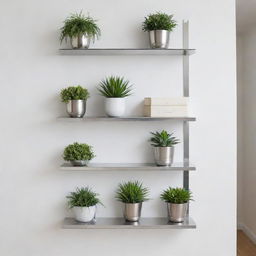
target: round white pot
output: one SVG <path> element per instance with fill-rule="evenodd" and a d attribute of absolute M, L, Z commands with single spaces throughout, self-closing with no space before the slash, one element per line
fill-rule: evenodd
<path fill-rule="evenodd" d="M 124 115 L 125 113 L 125 98 L 105 98 L 105 111 L 108 116 L 113 117 L 120 117 Z"/>
<path fill-rule="evenodd" d="M 96 206 L 93 206 L 89 207 L 73 207 L 73 210 L 75 217 L 76 220 L 82 222 L 90 222 L 95 218 L 96 212 Z"/>

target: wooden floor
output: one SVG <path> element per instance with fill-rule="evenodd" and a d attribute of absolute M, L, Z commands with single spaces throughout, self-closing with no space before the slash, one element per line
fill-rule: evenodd
<path fill-rule="evenodd" d="M 238 231 L 237 236 L 237 256 L 256 256 L 256 245 L 252 242 L 251 241 L 242 231 Z"/>

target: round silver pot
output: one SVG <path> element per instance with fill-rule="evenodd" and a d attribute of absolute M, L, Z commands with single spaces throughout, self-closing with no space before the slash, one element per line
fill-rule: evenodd
<path fill-rule="evenodd" d="M 87 166 L 88 162 L 88 160 L 73 160 L 75 161 L 71 161 L 71 164 L 74 166 Z"/>
<path fill-rule="evenodd" d="M 155 161 L 158 166 L 168 166 L 172 165 L 173 161 L 174 151 L 174 147 L 154 147 L 154 155 Z"/>
<path fill-rule="evenodd" d="M 125 203 L 124 206 L 124 216 L 125 220 L 132 222 L 138 222 L 141 216 L 142 202 L 140 203 Z"/>
<path fill-rule="evenodd" d="M 152 30 L 154 31 L 149 31 L 149 35 L 150 45 L 151 48 L 168 48 L 169 44 L 169 42 L 170 32 L 166 30 Z"/>
<path fill-rule="evenodd" d="M 167 208 L 169 221 L 178 223 L 183 222 L 187 214 L 188 204 L 188 203 L 181 204 L 167 203 Z"/>
<path fill-rule="evenodd" d="M 86 101 L 84 100 L 70 100 L 67 104 L 67 112 L 70 117 L 75 118 L 79 118 L 83 117 L 86 111 Z"/>
<path fill-rule="evenodd" d="M 77 49 L 81 48 L 85 49 L 89 48 L 90 44 L 91 38 L 89 37 L 85 34 L 81 34 L 81 35 L 73 37 L 70 38 L 72 48 Z"/>

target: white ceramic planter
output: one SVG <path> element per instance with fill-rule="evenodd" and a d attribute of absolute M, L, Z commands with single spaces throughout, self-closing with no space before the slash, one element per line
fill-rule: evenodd
<path fill-rule="evenodd" d="M 96 214 L 96 206 L 93 206 L 89 207 L 73 207 L 73 210 L 75 217 L 76 220 L 82 222 L 89 222 L 93 220 Z"/>
<path fill-rule="evenodd" d="M 113 117 L 120 117 L 124 115 L 125 113 L 125 98 L 105 98 L 105 111 L 108 116 Z"/>

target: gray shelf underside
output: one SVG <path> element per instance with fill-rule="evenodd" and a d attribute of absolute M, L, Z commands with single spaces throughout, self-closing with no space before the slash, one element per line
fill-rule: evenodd
<path fill-rule="evenodd" d="M 191 55 L 195 53 L 195 49 L 156 49 L 144 48 L 140 49 L 124 48 L 125 49 L 117 48 L 109 48 L 107 49 L 60 49 L 59 52 L 62 55 L 103 55 L 107 56 L 116 55 L 168 55 Z"/>
<path fill-rule="evenodd" d="M 62 226 L 63 229 L 195 229 L 196 225 L 192 218 L 188 217 L 183 223 L 176 223 L 168 222 L 167 218 L 142 218 L 139 223 L 138 221 L 137 223 L 127 222 L 122 218 L 97 218 L 96 222 L 88 223 L 84 223 L 76 221 L 74 218 L 65 218 L 63 223 Z"/>
<path fill-rule="evenodd" d="M 63 116 L 56 118 L 61 121 L 79 122 L 88 121 L 196 121 L 196 118 L 194 117 L 113 117 L 99 116 L 91 117 L 87 116 L 82 118 L 71 118 L 66 116 Z"/>
<path fill-rule="evenodd" d="M 153 163 L 89 163 L 88 166 L 76 167 L 78 166 L 73 166 L 69 163 L 65 163 L 61 165 L 60 169 L 66 171 L 195 171 L 196 167 L 193 165 L 189 163 L 190 164 L 179 163 L 175 163 L 171 166 L 157 166 Z"/>

